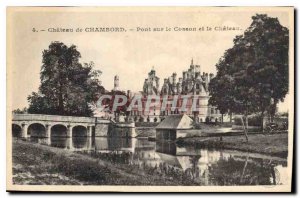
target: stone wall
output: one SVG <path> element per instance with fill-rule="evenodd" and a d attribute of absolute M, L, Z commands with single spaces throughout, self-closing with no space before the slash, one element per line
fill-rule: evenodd
<path fill-rule="evenodd" d="M 101 137 L 106 137 L 108 133 L 109 124 L 96 124 L 95 129 L 95 136 L 97 137 L 101 136 L 99 137 L 103 136 Z"/>
<path fill-rule="evenodd" d="M 129 124 L 131 125 L 127 127 L 123 125 L 125 124 L 123 123 L 122 122 L 122 126 L 118 126 L 118 124 L 113 124 L 109 125 L 108 132 L 108 137 L 123 137 L 127 138 L 136 137 L 136 132 L 134 127 L 131 127 L 132 124 Z"/>

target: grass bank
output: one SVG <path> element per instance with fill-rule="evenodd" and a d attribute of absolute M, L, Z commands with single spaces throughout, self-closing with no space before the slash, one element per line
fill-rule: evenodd
<path fill-rule="evenodd" d="M 191 181 L 182 174 L 179 173 L 171 175 L 168 173 L 162 173 L 153 168 L 144 166 L 142 169 L 138 166 L 125 164 L 120 165 L 116 164 L 96 158 L 88 154 L 84 154 L 76 153 L 65 150 L 18 140 L 18 142 L 14 141 L 12 158 L 13 162 L 13 184 L 50 185 L 185 185 L 198 184 Z"/>
<path fill-rule="evenodd" d="M 196 147 L 217 148 L 230 149 L 266 154 L 274 156 L 286 158 L 288 153 L 288 133 L 281 133 L 279 134 L 266 135 L 260 134 L 249 134 L 249 142 L 245 142 L 245 138 L 243 135 L 233 136 L 213 137 L 194 137 L 182 138 L 177 140 L 177 144 L 182 146 L 187 145 L 193 145 Z"/>

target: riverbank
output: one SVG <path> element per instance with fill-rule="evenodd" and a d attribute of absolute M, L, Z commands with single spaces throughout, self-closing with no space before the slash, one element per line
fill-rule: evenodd
<path fill-rule="evenodd" d="M 246 142 L 244 135 L 227 136 L 217 137 L 193 137 L 181 138 L 177 140 L 177 144 L 181 146 L 192 145 L 198 148 L 200 147 L 209 148 L 231 149 L 235 150 L 251 152 L 257 153 L 266 154 L 279 157 L 286 158 L 288 153 L 288 133 L 281 133 L 279 134 L 266 135 L 260 134 L 249 134 L 249 142 Z"/>
<path fill-rule="evenodd" d="M 155 168 L 148 167 L 144 164 L 142 168 L 136 165 L 126 163 L 122 164 L 118 164 L 108 161 L 102 160 L 88 153 L 76 153 L 61 149 L 19 140 L 13 142 L 13 151 L 12 155 L 13 165 L 13 183 L 21 185 L 27 184 L 34 185 L 198 185 L 200 184 L 185 177 L 183 173 L 177 172 L 174 174 L 174 170 L 168 170 L 163 173 L 158 171 L 159 167 Z"/>

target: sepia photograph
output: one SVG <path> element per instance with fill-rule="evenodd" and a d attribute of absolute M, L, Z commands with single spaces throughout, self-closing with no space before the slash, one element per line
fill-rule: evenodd
<path fill-rule="evenodd" d="M 6 7 L 7 38 L 7 88 L 6 175 L 6 191 L 129 192 L 291 192 L 293 175 L 294 107 L 294 7 Z"/>

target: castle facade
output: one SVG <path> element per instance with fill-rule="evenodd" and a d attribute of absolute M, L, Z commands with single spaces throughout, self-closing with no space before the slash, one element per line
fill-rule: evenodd
<path fill-rule="evenodd" d="M 130 113 L 130 117 L 136 121 L 160 122 L 166 116 L 174 114 L 182 114 L 184 113 L 192 117 L 198 122 L 216 122 L 221 120 L 221 114 L 215 107 L 208 105 L 209 96 L 208 85 L 210 81 L 214 76 L 211 72 L 210 74 L 203 72 L 201 75 L 201 69 L 200 65 L 195 65 L 192 60 L 188 70 L 182 72 L 182 77 L 177 78 L 177 74 L 173 73 L 170 77 L 164 79 L 162 86 L 160 89 L 159 77 L 155 75 L 157 74 L 153 68 L 148 74 L 148 78 L 145 79 L 142 92 L 135 94 L 140 94 L 142 98 L 143 107 L 142 111 L 133 107 Z M 145 109 L 147 97 L 153 95 L 160 99 L 146 111 Z M 184 102 L 184 97 L 188 97 L 186 104 L 187 109 L 183 112 L 180 108 Z M 162 110 L 162 103 L 164 103 L 163 98 L 167 98 L 167 103 L 166 108 Z M 176 105 L 172 104 L 173 98 L 177 98 Z"/>

